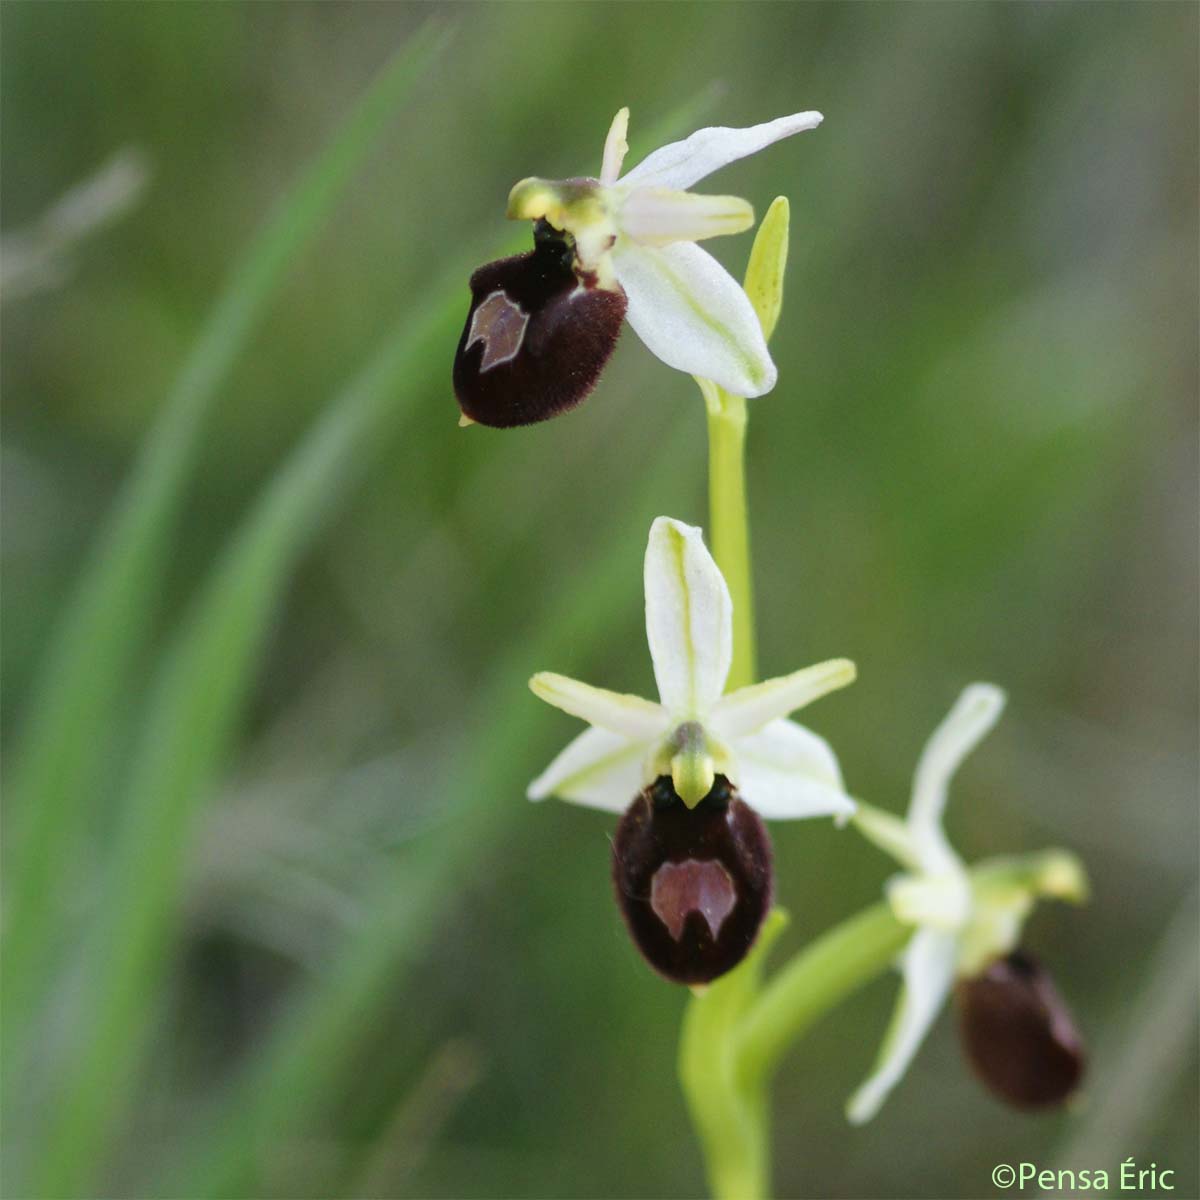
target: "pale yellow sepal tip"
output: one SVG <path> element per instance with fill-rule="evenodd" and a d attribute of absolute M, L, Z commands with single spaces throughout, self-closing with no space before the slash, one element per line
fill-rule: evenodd
<path fill-rule="evenodd" d="M 475 421 L 464 413 L 461 413 L 458 422 L 458 426 L 461 428 L 465 428 L 476 424 Z"/>

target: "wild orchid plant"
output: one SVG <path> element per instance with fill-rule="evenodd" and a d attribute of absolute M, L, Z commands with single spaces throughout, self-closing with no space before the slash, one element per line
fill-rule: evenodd
<path fill-rule="evenodd" d="M 1060 1105 L 1075 1092 L 1083 1072 L 1084 1051 L 1067 1010 L 1044 971 L 1018 948 L 1023 925 L 1038 897 L 1083 901 L 1087 882 L 1077 858 L 1062 849 L 965 865 L 944 835 L 942 820 L 952 775 L 1000 716 L 1004 694 L 991 684 L 971 684 L 930 738 L 918 764 L 905 820 L 851 798 L 832 748 L 789 715 L 855 678 L 855 665 L 840 658 L 757 683 L 744 465 L 747 400 L 772 390 L 777 373 L 766 346 L 780 314 L 788 243 L 788 204 L 778 197 L 759 226 L 743 288 L 696 242 L 752 227 L 753 209 L 737 197 L 699 195 L 685 190 L 718 168 L 822 122 L 820 113 L 800 113 L 746 129 L 709 128 L 655 152 L 622 177 L 629 110 L 621 109 L 609 130 L 598 178 L 524 179 L 511 190 L 508 216 L 534 221 L 534 250 L 481 268 L 471 278 L 472 300 L 453 369 L 463 422 L 508 427 L 544 420 L 577 405 L 594 387 L 626 319 L 658 358 L 696 378 L 708 411 L 711 555 L 698 528 L 664 516 L 652 523 L 644 564 L 647 637 L 660 699 L 656 703 L 544 672 L 529 681 L 537 697 L 589 723 L 528 788 L 534 801 L 550 796 L 621 815 L 613 841 L 612 872 L 618 905 L 640 952 L 661 975 L 694 988 L 681 1036 L 680 1078 L 716 1196 L 751 1200 L 769 1193 L 769 1081 L 784 1052 L 821 1014 L 896 962 L 902 990 L 875 1071 L 847 1103 L 850 1121 L 867 1122 L 897 1085 L 951 991 L 955 992 L 965 1053 L 982 1080 L 1005 1101 L 1032 1108 Z M 764 956 L 787 922 L 771 905 L 774 867 L 763 819 L 819 817 L 850 825 L 903 867 L 885 886 L 885 900 L 824 934 L 765 980 Z"/>

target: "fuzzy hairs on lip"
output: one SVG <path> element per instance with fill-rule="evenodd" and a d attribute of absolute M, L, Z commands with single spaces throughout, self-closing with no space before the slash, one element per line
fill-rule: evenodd
<path fill-rule="evenodd" d="M 675 793 L 670 776 L 661 776 L 636 797 L 619 824 L 613 843 L 613 878 L 616 897 L 634 942 L 653 968 L 671 981 L 687 984 L 707 983 L 735 967 L 749 952 L 771 903 L 773 879 L 771 844 L 761 817 L 743 801 L 726 776 L 718 775 L 709 794 L 691 809 Z"/>
<path fill-rule="evenodd" d="M 493 427 L 513 427 L 541 422 L 575 407 L 592 391 L 617 342 L 626 309 L 625 293 L 603 289 L 574 271 L 572 243 L 542 220 L 536 228 L 534 250 L 487 264 L 471 276 L 472 301 L 455 357 L 452 378 L 461 411 L 474 422 Z"/>

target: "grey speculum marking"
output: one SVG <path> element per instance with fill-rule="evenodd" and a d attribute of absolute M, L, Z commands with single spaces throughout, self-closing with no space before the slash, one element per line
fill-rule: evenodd
<path fill-rule="evenodd" d="M 736 905 L 736 892 L 730 876 L 722 864 L 713 860 L 689 859 L 679 862 L 666 862 L 655 873 L 651 886 L 651 907 L 667 927 L 672 937 L 679 942 L 688 914 L 698 911 L 704 918 L 715 941 L 725 920 Z"/>
<path fill-rule="evenodd" d="M 480 367 L 480 373 L 513 359 L 520 351 L 529 317 L 519 306 L 509 299 L 503 290 L 495 290 L 477 308 L 473 316 L 465 349 L 469 349 L 476 341 L 481 341 L 484 347 Z"/>

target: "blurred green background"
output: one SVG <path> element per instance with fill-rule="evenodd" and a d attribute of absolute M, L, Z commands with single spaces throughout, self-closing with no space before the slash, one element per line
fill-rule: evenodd
<path fill-rule="evenodd" d="M 704 522 L 704 416 L 694 384 L 657 363 L 628 330 L 597 393 L 575 414 L 525 431 L 458 430 L 449 374 L 473 267 L 526 237 L 502 220 L 508 188 L 521 176 L 595 173 L 612 112 L 632 107 L 633 157 L 700 124 L 749 124 L 803 108 L 823 110 L 824 126 L 724 171 L 706 189 L 792 203 L 792 248 L 774 394 L 752 404 L 749 455 L 762 668 L 769 675 L 837 654 L 857 660 L 860 682 L 806 714 L 838 750 L 852 791 L 901 811 L 919 746 L 966 681 L 989 678 L 1010 689 L 1009 715 L 960 778 L 949 826 L 969 857 L 1067 843 L 1084 855 L 1095 884 L 1088 909 L 1040 909 L 1025 941 L 1051 968 L 1095 1049 L 1088 1096 L 1073 1112 L 1034 1120 L 999 1107 L 966 1073 L 948 1013 L 878 1120 L 852 1130 L 841 1105 L 869 1068 L 892 1005 L 894 981 L 878 981 L 817 1027 L 786 1063 L 776 1091 L 776 1180 L 781 1196 L 989 1196 L 996 1162 L 1116 1169 L 1126 1156 L 1176 1170 L 1176 1195 L 1196 1195 L 1197 12 L 1192 4 L 716 4 L 8 4 L 1 8 L 4 268 L 51 256 L 3 292 L 3 539 L 6 946 L 5 1119 L 6 1194 L 499 1197 L 697 1196 L 705 1185 L 673 1073 L 683 994 L 652 975 L 630 947 L 609 894 L 609 818 L 558 804 L 529 806 L 522 789 L 578 727 L 527 693 L 528 674 L 548 668 L 644 694 L 653 689 L 641 618 L 641 550 L 653 515 Z M 784 954 L 876 897 L 890 866 L 851 833 L 808 822 L 774 827 L 780 900 L 794 915 Z M 72 243 L 52 206 L 124 147 L 149 180 L 125 214 Z M 395 93 L 357 131 L 359 157 L 316 167 L 304 222 L 286 197 L 338 130 L 390 54 L 416 34 Z M 740 276 L 750 237 L 712 247 Z M 282 233 L 245 266 L 272 212 Z M 63 616 L 86 571 L 93 599 Z"/>

